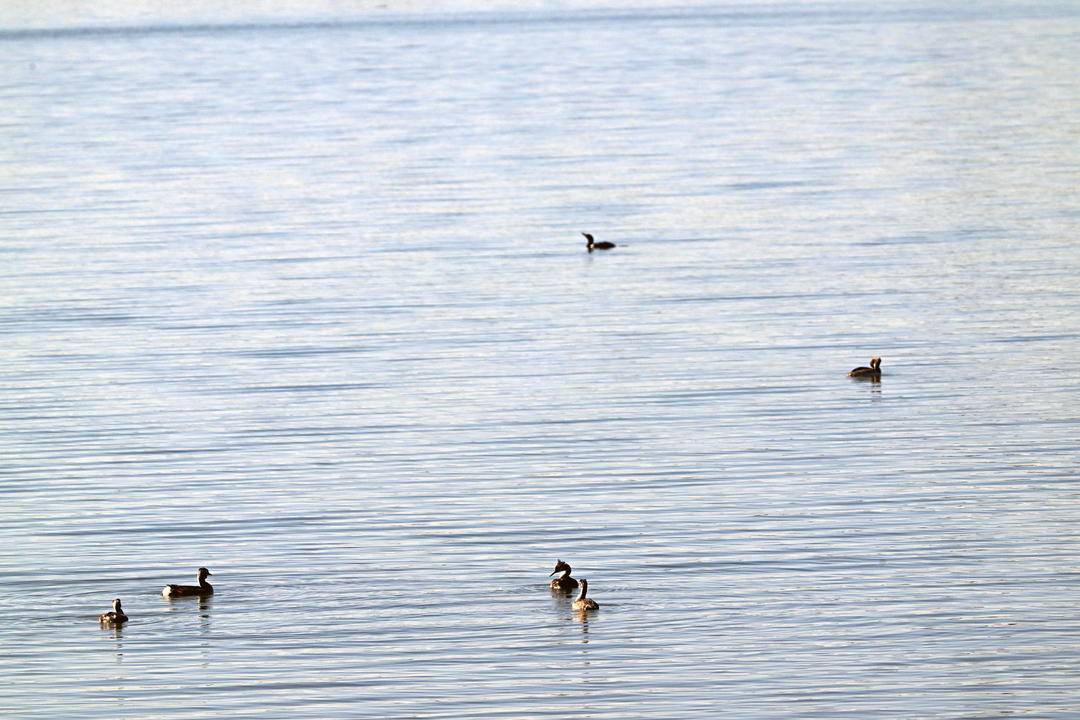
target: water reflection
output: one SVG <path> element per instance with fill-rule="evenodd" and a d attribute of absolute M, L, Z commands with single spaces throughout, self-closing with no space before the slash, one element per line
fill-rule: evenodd
<path fill-rule="evenodd" d="M 589 620 L 586 613 L 577 613 L 577 618 L 580 622 L 581 636 L 581 648 L 580 648 L 582 664 L 585 668 L 591 665 L 591 661 L 589 657 Z"/>
<path fill-rule="evenodd" d="M 50 103 L 16 102 L 4 128 L 23 142 L 25 182 L 5 193 L 5 328 L 13 358 L 5 365 L 4 572 L 12 592 L 58 599 L 29 626 L 20 607 L 1 601 L 0 647 L 9 648 L 4 703 L 54 717 L 228 715 L 434 717 L 565 715 L 705 717 L 719 683 L 735 717 L 806 717 L 847 696 L 860 717 L 993 716 L 1010 707 L 1065 714 L 1080 701 L 1073 578 L 1063 571 L 1080 564 L 1074 485 L 1077 383 L 1057 383 L 1050 403 L 1040 369 L 1077 367 L 1071 222 L 1047 177 L 1068 177 L 1067 146 L 1066 60 L 1074 36 L 1063 23 L 962 21 L 905 9 L 902 22 L 835 22 L 790 1 L 745 14 L 683 14 L 482 24 L 483 43 L 464 42 L 461 23 L 293 29 L 7 38 L 4 92 L 26 98 L 48 86 Z M 268 577 L 302 558 L 305 620 L 298 624 L 289 584 L 225 593 L 220 617 L 206 598 L 153 607 L 149 578 L 190 583 L 190 558 L 227 563 L 244 578 Z M 107 690 L 83 644 L 88 636 L 105 666 L 126 631 L 94 636 L 85 596 L 104 592 L 100 547 L 126 548 L 110 575 L 133 602 L 133 672 Z M 599 614 L 573 617 L 568 594 L 553 593 L 544 617 L 543 572 L 556 548 L 604 583 Z M 482 575 L 505 570 L 494 620 L 479 612 L 442 570 L 469 563 Z M 844 369 L 903 347 L 888 408 L 880 380 L 845 388 Z M 566 142 L 559 98 L 587 96 L 598 88 L 623 88 L 572 117 L 579 142 Z M 627 247 L 589 256 L 576 233 L 601 217 L 623 217 L 601 233 Z M 915 369 L 948 365 L 956 352 L 994 371 L 928 382 Z M 754 60 L 730 74 L 691 60 L 704 48 Z M 866 158 L 888 165 L 891 207 L 882 207 Z M 982 633 L 974 623 L 1021 614 L 1039 625 Z M 673 618 L 651 587 L 677 579 L 681 607 Z M 262 62 L 309 72 L 286 93 Z M 546 713 L 532 703 L 561 684 L 574 696 Z M 770 147 L 835 148 L 769 164 Z M 585 694 L 573 672 L 596 652 L 599 668 Z M 964 171 L 952 189 L 925 182 L 946 164 Z M 916 241 L 882 246 L 863 242 L 881 227 Z M 958 37 L 947 56 L 926 57 L 927 44 Z M 987 694 L 992 682 L 1017 690 L 1016 702 Z M 56 612 L 86 613 L 87 623 L 55 623 Z M 741 113 L 737 96 L 778 111 Z M 814 122 L 775 122 L 804 106 Z M 318 178 L 320 202 L 312 202 L 302 179 Z M 513 92 L 523 74 L 538 78 L 524 96 Z M 168 709 L 183 696 L 199 698 L 195 709 Z M 956 593 L 952 577 L 986 583 Z M 678 151 L 683 137 L 695 138 L 694 158 Z M 1003 142 L 1009 153 L 972 152 Z M 314 102 L 328 110 L 306 126 Z"/>
<path fill-rule="evenodd" d="M 188 602 L 195 602 L 199 611 L 208 611 L 212 605 L 213 595 L 189 595 L 187 596 L 161 596 L 162 602 L 167 605 L 170 609 L 178 611 L 187 606 Z"/>
<path fill-rule="evenodd" d="M 109 631 L 114 642 L 114 649 L 115 661 L 120 664 L 123 660 L 123 624 L 101 624 L 101 629 Z"/>
<path fill-rule="evenodd" d="M 202 661 L 202 666 L 205 668 L 209 667 L 211 660 L 210 654 L 212 649 L 211 634 L 211 621 L 212 595 L 205 595 L 198 598 L 200 647 L 200 653 Z"/>
<path fill-rule="evenodd" d="M 177 598 L 162 597 L 163 602 L 169 607 L 170 612 L 182 612 L 188 605 L 187 601 L 195 601 L 199 620 L 199 631 L 203 636 L 208 637 L 210 633 L 212 616 L 211 612 L 213 605 L 213 595 L 203 595 L 201 596 L 185 596 Z"/>
<path fill-rule="evenodd" d="M 575 613 L 575 618 L 579 621 L 582 633 L 582 643 L 586 645 L 589 641 L 588 635 L 589 629 L 589 619 L 587 613 Z"/>
<path fill-rule="evenodd" d="M 552 602 L 551 607 L 553 612 L 553 616 L 561 620 L 565 618 L 571 607 L 573 595 L 573 591 L 562 591 L 551 588 L 550 593 Z"/>
<path fill-rule="evenodd" d="M 207 632 L 209 628 L 211 615 L 210 611 L 212 607 L 212 596 L 204 596 L 199 598 L 198 602 L 198 606 L 200 621 L 200 628 Z"/>
<path fill-rule="evenodd" d="M 858 383 L 866 383 L 873 399 L 880 399 L 880 397 L 882 386 L 882 379 L 880 375 L 870 375 L 866 376 L 856 376 L 848 378 L 853 382 Z"/>
<path fill-rule="evenodd" d="M 880 401 L 882 398 L 882 389 L 880 379 L 873 381 L 870 387 L 871 397 L 872 401 Z"/>

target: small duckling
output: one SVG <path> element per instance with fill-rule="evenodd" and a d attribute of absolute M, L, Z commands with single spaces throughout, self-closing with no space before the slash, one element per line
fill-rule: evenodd
<path fill-rule="evenodd" d="M 580 596 L 572 603 L 572 610 L 576 612 L 586 612 L 599 609 L 599 605 L 592 599 L 586 597 L 588 585 L 586 579 L 582 578 L 580 581 Z"/>
<path fill-rule="evenodd" d="M 550 588 L 554 590 L 567 592 L 578 587 L 578 581 L 570 576 L 572 570 L 570 564 L 558 559 L 554 570 L 551 574 L 552 576 L 560 572 L 564 574 L 550 581 Z"/>
<path fill-rule="evenodd" d="M 596 250 L 608 250 L 613 249 L 617 246 L 612 242 L 602 241 L 598 243 L 594 241 L 594 238 L 592 234 L 582 232 L 581 234 L 586 238 L 587 244 L 587 251 L 590 253 Z"/>
<path fill-rule="evenodd" d="M 876 356 L 871 358 L 869 367 L 861 366 L 855 368 L 848 373 L 848 377 L 859 378 L 879 378 L 881 374 L 880 366 L 881 362 L 881 357 Z"/>
<path fill-rule="evenodd" d="M 205 580 L 206 576 L 212 576 L 212 574 L 206 567 L 199 567 L 197 573 L 198 585 L 194 586 L 186 585 L 168 584 L 163 589 L 161 594 L 165 597 L 196 596 L 203 596 L 213 594 L 214 590 L 212 585 Z"/>
<path fill-rule="evenodd" d="M 113 610 L 109 612 L 104 613 L 99 616 L 99 623 L 105 625 L 119 625 L 125 622 L 129 619 L 123 611 L 121 605 L 121 599 L 115 598 L 112 604 Z"/>

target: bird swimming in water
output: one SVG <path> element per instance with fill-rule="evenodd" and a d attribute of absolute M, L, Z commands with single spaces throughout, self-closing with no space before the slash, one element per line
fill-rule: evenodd
<path fill-rule="evenodd" d="M 581 234 L 586 238 L 587 244 L 587 251 L 591 253 L 595 250 L 609 250 L 615 248 L 616 244 L 607 241 L 595 242 L 593 235 L 582 232 Z"/>
<path fill-rule="evenodd" d="M 855 368 L 848 373 L 848 377 L 859 378 L 879 378 L 881 374 L 880 366 L 881 362 L 881 357 L 876 356 L 871 358 L 869 367 L 861 366 Z"/>
<path fill-rule="evenodd" d="M 118 625 L 125 622 L 129 619 L 123 611 L 121 605 L 121 599 L 115 598 L 112 605 L 113 610 L 109 612 L 104 613 L 99 616 L 99 623 L 106 625 Z"/>
<path fill-rule="evenodd" d="M 558 559 L 554 570 L 551 574 L 552 576 L 560 572 L 564 573 L 559 577 L 551 580 L 550 587 L 552 590 L 565 591 L 570 591 L 578 586 L 578 581 L 570 576 L 572 570 L 570 564 Z"/>
<path fill-rule="evenodd" d="M 197 596 L 213 595 L 214 590 L 212 585 L 205 580 L 206 576 L 212 576 L 212 574 L 206 567 L 200 567 L 197 572 L 198 586 L 169 584 L 163 588 L 162 593 L 163 597 Z"/>
<path fill-rule="evenodd" d="M 572 603 L 572 610 L 578 612 L 586 612 L 599 609 L 599 605 L 591 598 L 586 597 L 588 585 L 587 580 L 583 578 L 580 581 L 580 594 L 576 600 Z"/>

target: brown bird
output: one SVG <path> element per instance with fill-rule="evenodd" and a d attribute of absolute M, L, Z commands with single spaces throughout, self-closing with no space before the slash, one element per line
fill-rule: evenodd
<path fill-rule="evenodd" d="M 882 375 L 880 367 L 881 361 L 880 357 L 876 356 L 870 359 L 870 367 L 861 366 L 855 368 L 848 373 L 848 377 L 859 378 L 878 378 Z"/>
<path fill-rule="evenodd" d="M 113 610 L 109 612 L 104 613 L 99 616 L 99 623 L 106 625 L 119 625 L 125 622 L 129 619 L 123 611 L 121 605 L 121 600 L 117 597 L 112 604 Z"/>
<path fill-rule="evenodd" d="M 554 570 L 551 575 L 561 572 L 564 574 L 550 581 L 550 587 L 552 590 L 565 591 L 570 591 L 578 586 L 578 581 L 570 576 L 572 570 L 570 564 L 558 559 Z"/>
<path fill-rule="evenodd" d="M 581 588 L 579 597 L 572 603 L 572 610 L 578 612 L 586 612 L 599 609 L 599 605 L 592 599 L 586 597 L 588 586 L 588 582 L 583 577 L 580 581 Z"/>

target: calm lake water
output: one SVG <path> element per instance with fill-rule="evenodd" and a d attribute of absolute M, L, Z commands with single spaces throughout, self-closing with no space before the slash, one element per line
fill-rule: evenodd
<path fill-rule="evenodd" d="M 216 17 L 72 16 L 57 2 L 0 30 L 0 547 L 0 715 L 15 718 L 808 718 L 1076 718 L 1080 713 L 1080 100 L 1080 7 L 1064 3 L 986 4 L 964 10 L 945 2 L 904 7 L 818 3 L 512 11 L 323 13 Z M 602 608 L 583 622 L 546 584 L 557 557 L 570 561 Z M 214 571 L 212 601 L 162 599 L 165 582 L 192 582 L 200 564 Z M 847 370 L 883 355 L 881 383 L 850 381 Z M 115 596 L 132 620 L 118 631 L 97 626 Z M 581 230 L 620 247 L 588 255 Z"/>

